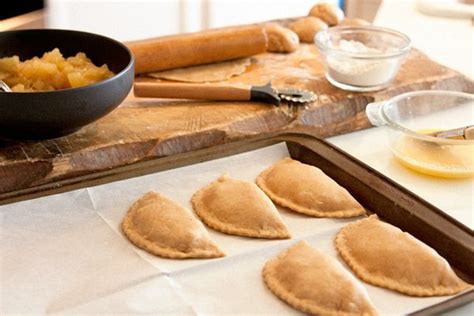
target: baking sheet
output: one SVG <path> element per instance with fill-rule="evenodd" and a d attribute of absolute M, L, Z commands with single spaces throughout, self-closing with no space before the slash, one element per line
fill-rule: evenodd
<path fill-rule="evenodd" d="M 273 163 L 289 155 L 285 144 L 281 143 L 251 152 L 149 175 L 0 207 L 1 229 L 1 313 L 42 313 L 46 312 L 67 314 L 112 312 L 131 313 L 218 314 L 228 313 L 241 314 L 255 313 L 282 314 L 298 314 L 298 312 L 282 302 L 266 289 L 261 278 L 261 270 L 265 262 L 300 239 L 306 239 L 314 246 L 337 258 L 333 243 L 333 239 L 338 230 L 353 219 L 317 219 L 279 209 L 293 236 L 291 240 L 263 240 L 225 235 L 209 229 L 211 236 L 226 253 L 227 257 L 208 260 L 174 260 L 155 257 L 133 246 L 121 233 L 119 225 L 129 206 L 142 195 L 151 190 L 159 191 L 190 209 L 190 198 L 195 191 L 226 172 L 235 178 L 253 181 L 259 173 Z M 371 299 L 381 314 L 406 314 L 445 300 L 450 297 L 414 298 L 365 284 Z"/>

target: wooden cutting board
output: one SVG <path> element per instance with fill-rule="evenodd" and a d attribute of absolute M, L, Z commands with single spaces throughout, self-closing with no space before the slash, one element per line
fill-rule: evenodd
<path fill-rule="evenodd" d="M 256 56 L 244 74 L 230 79 L 229 82 L 241 82 L 255 85 L 267 83 L 271 79 L 275 87 L 293 87 L 311 90 L 319 95 L 319 100 L 306 106 L 291 106 L 284 104 L 279 107 L 265 104 L 241 102 L 205 102 L 178 100 L 138 99 L 131 96 L 118 108 L 102 119 L 69 136 L 53 140 L 30 142 L 0 142 L 0 200 L 36 186 L 110 169 L 157 157 L 171 155 L 243 138 L 250 135 L 269 133 L 290 128 L 304 129 L 322 137 L 327 137 L 370 127 L 364 111 L 369 102 L 384 100 L 401 93 L 426 89 L 441 89 L 474 92 L 474 83 L 459 73 L 436 63 L 417 50 L 412 50 L 391 86 L 383 91 L 368 93 L 350 93 L 331 86 L 325 78 L 321 57 L 314 45 L 303 44 L 297 52 L 288 55 L 268 53 Z"/>

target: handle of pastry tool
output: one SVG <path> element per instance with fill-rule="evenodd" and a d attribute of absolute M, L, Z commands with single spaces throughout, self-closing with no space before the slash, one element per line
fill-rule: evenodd
<path fill-rule="evenodd" d="M 134 85 L 134 94 L 136 97 L 155 98 L 188 99 L 226 101 L 250 101 L 265 102 L 279 105 L 280 100 L 269 85 L 263 86 L 237 85 L 193 84 L 195 83 L 160 83 L 136 82 Z"/>
<path fill-rule="evenodd" d="M 454 139 L 459 139 L 459 138 L 467 140 L 473 140 L 474 138 L 474 126 L 472 125 L 470 126 L 441 131 L 430 134 L 432 136 L 449 139 L 451 138 Z"/>
<path fill-rule="evenodd" d="M 223 85 L 179 83 L 152 83 L 138 82 L 134 84 L 134 94 L 136 97 L 159 98 L 186 99 L 208 100 L 229 101 L 251 101 L 251 86 L 247 85 Z"/>

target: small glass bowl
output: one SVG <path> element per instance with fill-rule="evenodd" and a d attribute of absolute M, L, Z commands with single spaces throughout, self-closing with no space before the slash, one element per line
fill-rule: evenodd
<path fill-rule="evenodd" d="M 315 43 L 322 55 L 326 71 L 326 78 L 333 85 L 344 90 L 361 92 L 381 90 L 387 86 L 395 77 L 404 58 L 410 49 L 411 41 L 406 35 L 390 29 L 372 26 L 362 26 L 358 27 L 334 27 L 318 32 L 315 36 Z"/>
<path fill-rule="evenodd" d="M 456 139 L 447 139 L 431 136 L 426 134 L 443 130 L 447 130 L 474 125 L 474 95 L 460 92 L 428 90 L 430 91 L 419 91 L 402 94 L 386 101 L 369 104 L 366 109 L 367 116 L 372 124 L 378 126 L 387 126 L 387 134 L 390 148 L 397 160 L 406 167 L 421 173 L 444 178 L 465 178 L 474 176 L 474 140 Z"/>

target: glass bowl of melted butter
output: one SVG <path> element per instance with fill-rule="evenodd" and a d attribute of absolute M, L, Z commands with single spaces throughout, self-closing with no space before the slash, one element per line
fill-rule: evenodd
<path fill-rule="evenodd" d="M 387 101 L 372 103 L 367 106 L 366 113 L 373 125 L 386 127 L 389 146 L 395 157 L 401 164 L 417 172 L 437 177 L 450 178 L 461 178 L 474 177 L 474 140 L 465 138 L 461 135 L 448 138 L 444 138 L 433 136 L 440 132 L 474 125 L 474 95 L 462 92 L 429 90 L 412 92 L 399 95 Z"/>

